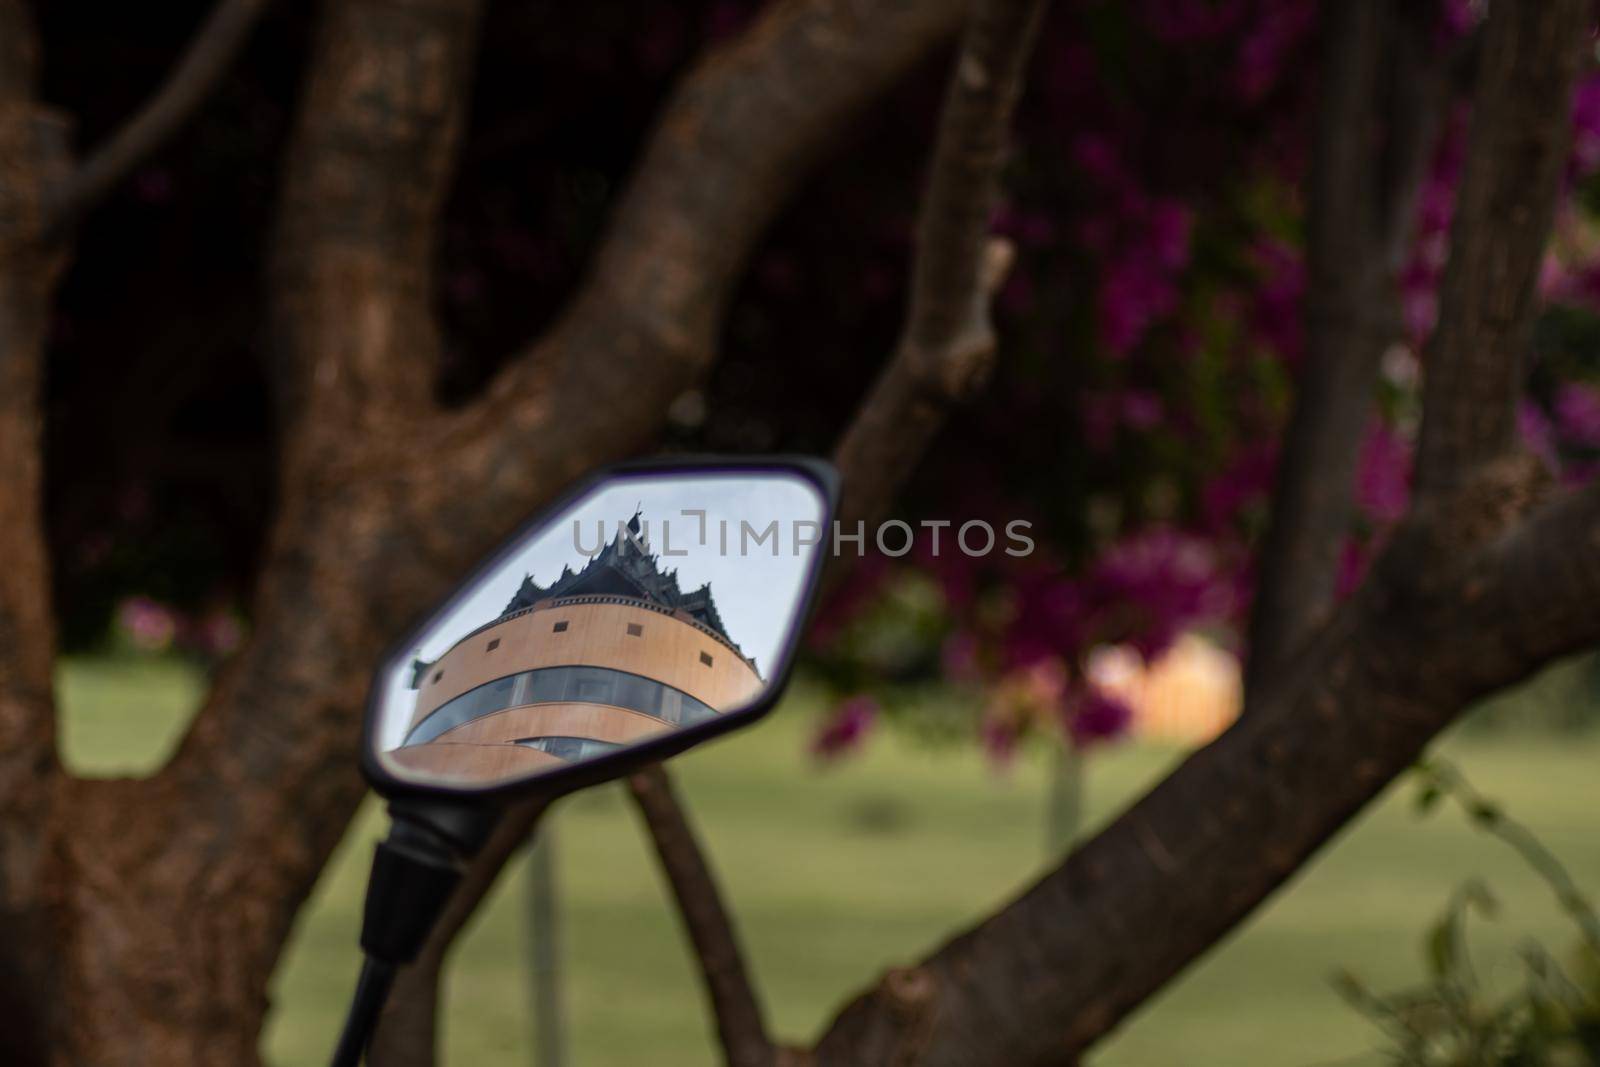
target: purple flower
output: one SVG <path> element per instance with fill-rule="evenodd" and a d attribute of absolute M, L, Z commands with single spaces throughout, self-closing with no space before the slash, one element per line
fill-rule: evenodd
<path fill-rule="evenodd" d="M 1014 603 L 1013 613 L 1004 635 L 1004 661 L 1009 668 L 1021 668 L 1072 653 L 1086 641 L 1086 624 L 1090 607 L 1082 590 L 1071 580 L 1063 577 L 1052 568 L 1039 568 L 1014 577 L 1012 592 Z"/>
<path fill-rule="evenodd" d="M 1409 505 L 1412 449 L 1411 443 L 1392 427 L 1380 420 L 1374 420 L 1363 442 L 1358 462 L 1356 499 L 1358 507 L 1376 522 L 1385 524 L 1400 520 Z"/>
<path fill-rule="evenodd" d="M 1073 139 L 1070 150 L 1072 159 L 1082 171 L 1105 186 L 1114 187 L 1124 179 L 1123 167 L 1116 148 L 1106 136 L 1095 133 L 1082 133 Z"/>
<path fill-rule="evenodd" d="M 1220 531 L 1232 524 L 1246 508 L 1263 503 L 1269 498 L 1275 477 L 1278 455 L 1276 442 L 1259 441 L 1242 448 L 1224 469 L 1207 483 L 1202 492 L 1203 507 L 1207 526 L 1213 531 Z"/>
<path fill-rule="evenodd" d="M 1127 390 L 1121 396 L 1121 412 L 1123 424 L 1134 430 L 1151 430 L 1163 422 L 1164 410 L 1160 397 L 1153 393 L 1141 390 Z"/>
<path fill-rule="evenodd" d="M 171 173 L 164 169 L 151 168 L 140 171 L 136 176 L 132 184 L 136 198 L 148 204 L 166 204 L 172 200 L 175 192 L 175 185 Z"/>
<path fill-rule="evenodd" d="M 837 759 L 860 745 L 875 723 L 879 708 L 877 702 L 869 696 L 858 694 L 843 701 L 833 712 L 823 727 L 812 740 L 810 751 L 817 759 L 828 760 Z"/>
<path fill-rule="evenodd" d="M 1149 246 L 1154 260 L 1165 269 L 1176 272 L 1185 267 L 1189 260 L 1193 214 L 1187 205 L 1172 199 L 1164 198 L 1153 201 L 1145 212 Z"/>
<path fill-rule="evenodd" d="M 1443 0 L 1439 10 L 1440 28 L 1445 35 L 1452 38 L 1463 36 L 1474 28 L 1482 17 L 1481 4 L 1470 0 Z"/>
<path fill-rule="evenodd" d="M 1087 98 L 1098 96 L 1100 92 L 1098 64 L 1094 51 L 1076 34 L 1045 40 L 1045 61 L 1039 65 L 1044 73 L 1044 95 L 1048 102 L 1059 107 L 1068 107 Z"/>
<path fill-rule="evenodd" d="M 1552 470 L 1559 469 L 1561 465 L 1555 442 L 1555 434 L 1551 421 L 1542 409 L 1531 400 L 1524 400 L 1519 403 L 1517 411 L 1517 427 L 1523 445 L 1532 453 L 1540 458 Z"/>
<path fill-rule="evenodd" d="M 1091 450 L 1097 453 L 1108 453 L 1114 444 L 1118 418 L 1117 406 L 1113 396 L 1103 393 L 1090 393 L 1081 398 L 1079 406 L 1080 429 Z"/>
<path fill-rule="evenodd" d="M 1240 46 L 1234 73 L 1234 86 L 1241 100 L 1247 104 L 1259 103 L 1275 88 L 1289 64 L 1294 50 L 1308 34 L 1314 18 L 1315 6 L 1306 0 L 1278 0 L 1268 7 L 1256 25 L 1248 34 Z"/>
<path fill-rule="evenodd" d="M 1572 105 L 1572 146 L 1571 169 L 1580 176 L 1592 173 L 1600 164 L 1600 74 L 1592 74 L 1582 80 L 1574 90 Z"/>
<path fill-rule="evenodd" d="M 1570 444 L 1584 448 L 1600 446 L 1600 389 L 1585 383 L 1566 383 L 1557 389 L 1554 404 L 1555 421 L 1561 437 Z"/>
<path fill-rule="evenodd" d="M 1073 743 L 1082 749 L 1124 737 L 1130 730 L 1134 716 L 1132 708 L 1120 699 L 1095 686 L 1090 686 L 1080 699 L 1074 702 L 1068 713 L 1067 728 Z"/>
<path fill-rule="evenodd" d="M 1219 37 L 1234 28 L 1243 10 L 1243 5 L 1237 0 L 1144 0 L 1142 14 L 1153 35 L 1164 43 L 1178 45 L 1202 43 Z"/>
<path fill-rule="evenodd" d="M 193 640 L 200 649 L 211 656 L 220 657 L 230 654 L 236 650 L 243 640 L 244 630 L 239 618 L 230 611 L 219 609 L 211 612 L 199 621 L 194 629 Z"/>
<path fill-rule="evenodd" d="M 1199 539 L 1164 527 L 1144 531 L 1113 545 L 1097 560 L 1088 577 L 1089 597 L 1098 622 L 1094 637 L 1105 642 L 1127 642 L 1149 661 L 1164 651 L 1182 631 L 1200 620 L 1227 618 L 1233 607 L 1234 585 L 1219 566 L 1212 546 Z"/>
<path fill-rule="evenodd" d="M 1178 293 L 1166 270 L 1148 256 L 1136 253 L 1125 253 L 1108 266 L 1098 294 L 1098 320 L 1101 338 L 1114 356 L 1124 356 L 1134 348 L 1156 321 L 1174 311 L 1178 304 Z"/>
<path fill-rule="evenodd" d="M 1300 250 L 1282 241 L 1271 239 L 1257 243 L 1252 256 L 1259 265 L 1259 281 L 1251 310 L 1251 331 L 1256 340 L 1266 348 L 1291 364 L 1298 363 L 1303 347 L 1303 323 L 1301 310 L 1307 283 L 1304 260 Z"/>
<path fill-rule="evenodd" d="M 1043 212 L 1035 210 L 1024 210 L 1008 207 L 997 211 L 991 227 L 996 233 L 1013 238 L 1020 245 L 1045 246 L 1053 243 L 1057 237 L 1057 226 L 1054 219 Z"/>
<path fill-rule="evenodd" d="M 1015 725 L 1002 719 L 987 717 L 980 722 L 979 733 L 980 742 L 985 752 L 993 763 L 1004 766 L 1009 764 L 1014 757 L 1018 739 L 1018 734 Z"/>
<path fill-rule="evenodd" d="M 940 649 L 941 670 L 945 679 L 955 683 L 970 684 L 979 680 L 981 676 L 977 637 L 969 630 L 960 630 L 945 638 Z"/>
<path fill-rule="evenodd" d="M 720 42 L 734 37 L 744 29 L 753 14 L 752 5 L 726 0 L 718 0 L 711 8 L 707 16 L 707 38 L 713 42 Z"/>
<path fill-rule="evenodd" d="M 170 608 L 148 597 L 136 596 L 124 600 L 117 609 L 118 626 L 131 644 L 142 651 L 153 652 L 164 651 L 172 645 L 178 626 L 176 615 Z"/>
<path fill-rule="evenodd" d="M 1343 599 L 1355 592 L 1363 580 L 1371 560 L 1371 554 L 1367 546 L 1356 537 L 1346 539 L 1341 548 L 1336 575 L 1336 598 Z"/>

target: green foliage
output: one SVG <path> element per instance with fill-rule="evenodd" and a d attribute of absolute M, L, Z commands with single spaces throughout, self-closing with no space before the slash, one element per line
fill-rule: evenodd
<path fill-rule="evenodd" d="M 1334 983 L 1345 1000 L 1382 1029 L 1388 1040 L 1387 1059 L 1404 1067 L 1600 1067 L 1600 915 L 1560 862 L 1528 828 L 1510 818 L 1501 807 L 1477 793 L 1452 765 L 1434 760 L 1418 768 L 1421 785 L 1416 804 L 1419 815 L 1435 810 L 1442 799 L 1453 799 L 1474 825 L 1510 846 L 1548 885 L 1561 909 L 1578 931 L 1577 945 L 1561 960 L 1536 941 L 1527 941 L 1519 951 L 1520 981 L 1512 990 L 1493 989 L 1470 952 L 1467 923 L 1472 914 L 1492 920 L 1499 910 L 1486 884 L 1471 879 L 1460 887 L 1422 938 L 1427 977 L 1415 987 L 1388 994 L 1376 994 L 1351 973 L 1338 974 Z"/>

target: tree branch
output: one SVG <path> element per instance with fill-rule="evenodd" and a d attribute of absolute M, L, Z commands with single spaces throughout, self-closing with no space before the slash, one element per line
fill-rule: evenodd
<path fill-rule="evenodd" d="M 1352 515 L 1356 469 L 1383 352 L 1399 333 L 1395 281 L 1413 229 L 1413 206 L 1449 96 L 1449 53 L 1433 44 L 1434 26 L 1429 5 L 1398 5 L 1388 0 L 1325 0 L 1321 7 L 1323 54 L 1307 217 L 1308 289 L 1305 310 L 1307 349 L 1279 469 L 1270 527 L 1262 549 L 1257 593 L 1250 624 L 1246 689 L 1255 689 L 1286 663 L 1331 611 L 1340 556 Z"/>
<path fill-rule="evenodd" d="M 43 516 L 44 462 L 43 450 L 44 354 L 52 299 L 62 266 L 61 257 L 39 246 L 43 193 L 67 159 L 65 121 L 37 101 L 38 41 L 27 6 L 19 0 L 0 0 L 0 751 L 0 1018 L 5 1019 L 7 1056 L 19 1064 L 44 1064 L 71 1009 L 38 996 L 57 966 L 60 944 L 52 936 L 64 914 L 51 882 L 61 863 L 55 835 L 62 826 L 60 798 L 65 779 L 57 757 L 53 681 L 56 630 Z"/>
<path fill-rule="evenodd" d="M 253 632 L 222 672 L 173 760 L 151 780 L 77 782 L 72 790 L 74 833 L 64 847 L 76 869 L 67 885 L 76 914 L 142 934 L 135 944 L 86 935 L 63 954 L 62 974 L 99 1011 L 74 1020 L 62 1055 L 91 1062 L 128 1040 L 127 1019 L 139 1019 L 141 1048 L 127 1056 L 177 1065 L 252 1060 L 268 980 L 295 915 L 365 792 L 352 758 L 369 673 L 397 626 L 440 596 L 456 573 L 420 551 L 402 477 L 429 456 L 414 451 L 415 422 L 430 410 L 429 366 L 438 339 L 430 310 L 434 221 L 449 178 L 474 59 L 477 0 L 332 0 L 321 7 L 290 146 L 270 271 L 270 328 L 281 406 L 279 503 L 252 611 Z M 122 825 L 131 806 L 148 814 L 138 827 Z M 252 902 L 218 909 L 220 899 Z"/>
<path fill-rule="evenodd" d="M 936 145 L 917 227 L 917 247 L 907 322 L 896 351 L 835 451 L 835 463 L 846 472 L 839 520 L 848 524 L 876 518 L 890 503 L 953 406 L 969 398 L 987 380 L 996 352 L 989 305 L 1011 264 L 1010 246 L 991 237 L 990 222 L 997 202 L 1013 112 L 1046 3 L 1041 0 L 992 0 L 975 5 L 947 88 Z"/>
<path fill-rule="evenodd" d="M 58 238 L 140 164 L 161 148 L 193 115 L 212 92 L 234 60 L 267 5 L 268 0 L 219 0 L 166 81 L 143 108 L 50 193 L 47 204 L 46 236 Z"/>
<path fill-rule="evenodd" d="M 840 522 L 873 519 L 886 509 L 950 410 L 983 383 L 995 355 L 989 304 L 1010 263 L 1010 246 L 990 238 L 990 223 L 1004 162 L 1011 115 L 1022 86 L 1027 59 L 1045 6 L 1043 0 L 1003 1 L 977 4 L 954 63 L 920 214 L 910 309 L 901 343 L 839 443 L 835 458 L 845 490 Z M 737 938 L 715 882 L 664 769 L 656 767 L 629 782 L 699 958 L 729 1064 L 755 1066 L 774 1062 L 775 1048 L 766 1033 L 759 1004 L 741 959 Z M 840 569 L 835 561 L 829 572 L 836 579 Z"/>
<path fill-rule="evenodd" d="M 43 350 L 51 296 L 59 266 L 35 248 L 41 189 L 50 176 L 50 147 L 44 140 L 45 115 L 36 102 L 37 44 L 29 14 L 17 0 L 0 0 L 0 468 L 6 472 L 0 479 L 0 569 L 0 815 L 11 816 L 38 799 L 38 782 L 54 765 L 53 639 L 54 625 L 42 515 L 43 471 L 42 438 Z M 7 879 L 0 865 L 0 907 L 4 901 Z"/>
<path fill-rule="evenodd" d="M 1441 288 L 1439 324 L 1425 360 L 1424 409 L 1415 480 L 1419 493 L 1446 492 L 1470 479 L 1475 466 L 1509 449 L 1514 442 L 1514 410 L 1521 393 L 1540 260 L 1548 239 L 1568 149 L 1572 84 L 1586 43 L 1590 5 L 1581 0 L 1491 4 L 1479 66 L 1470 143 L 1452 228 L 1450 257 Z"/>
<path fill-rule="evenodd" d="M 818 1067 L 895 1062 L 923 1067 L 1053 1064 L 1087 1047 L 1249 914 L 1421 752 L 1423 746 L 1473 700 L 1524 678 L 1549 660 L 1593 646 L 1600 635 L 1600 486 L 1558 500 L 1522 526 L 1462 552 L 1462 529 L 1487 530 L 1527 478 L 1526 464 L 1508 461 L 1485 471 L 1478 482 L 1421 513 L 1404 528 L 1366 587 L 1342 607 L 1294 676 L 1256 692 L 1252 712 L 1216 742 L 1198 752 L 1106 829 L 1014 901 L 914 966 L 896 971 L 844 1009 L 814 1051 Z"/>
<path fill-rule="evenodd" d="M 472 500 L 452 502 L 457 526 L 501 522 L 526 496 L 526 485 L 563 485 L 592 464 L 637 453 L 657 437 L 671 400 L 698 381 L 713 363 L 724 310 L 750 251 L 797 185 L 865 109 L 956 31 L 968 6 L 965 0 L 785 0 L 770 7 L 742 38 L 709 54 L 673 94 L 613 218 L 582 291 L 552 331 L 497 379 L 482 402 L 442 427 L 436 447 L 447 459 L 449 475 L 417 488 L 423 494 L 457 483 L 480 487 Z M 449 555 L 454 530 L 438 529 L 438 552 Z"/>
<path fill-rule="evenodd" d="M 632 776 L 627 783 L 651 838 L 701 970 L 728 1067 L 772 1067 L 778 1054 L 766 1031 L 763 1013 L 744 963 L 740 947 L 714 876 L 665 770 L 659 763 Z"/>
<path fill-rule="evenodd" d="M 845 494 L 841 522 L 873 519 L 886 509 L 952 407 L 970 395 L 986 377 L 996 351 L 989 304 L 1010 263 L 1010 248 L 988 235 L 1013 112 L 1044 5 L 1044 0 L 1005 1 L 977 4 L 954 63 L 921 210 L 910 309 L 901 343 L 835 450 Z M 775 1052 L 719 890 L 664 769 L 654 767 L 629 782 L 670 883 L 704 976 L 729 1064 L 754 1066 L 774 1063 Z M 836 559 L 829 573 L 836 579 L 840 571 Z"/>
<path fill-rule="evenodd" d="M 417 424 L 432 414 L 432 381 L 441 344 L 433 309 L 433 270 L 438 212 L 449 185 L 474 69 L 482 0 L 332 0 L 317 30 L 313 57 L 291 142 L 271 265 L 272 311 L 284 418 L 295 421 L 284 432 L 290 464 L 303 452 L 312 470 L 325 472 L 330 454 L 350 451 L 342 442 L 355 441 L 390 467 L 418 467 Z"/>

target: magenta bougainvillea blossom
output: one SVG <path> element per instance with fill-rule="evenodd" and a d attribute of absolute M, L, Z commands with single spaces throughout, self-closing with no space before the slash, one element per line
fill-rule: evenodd
<path fill-rule="evenodd" d="M 859 745 L 867 736 L 875 723 L 878 711 L 877 701 L 869 695 L 858 694 L 840 702 L 813 739 L 811 747 L 813 755 L 825 760 L 836 758 Z"/>
<path fill-rule="evenodd" d="M 1010 495 L 1006 472 L 971 469 L 969 498 L 975 515 L 1035 518 L 1039 551 L 1025 559 L 913 556 L 864 561 L 824 619 L 812 660 L 840 702 L 817 739 L 817 751 L 837 755 L 865 737 L 872 722 L 915 718 L 935 686 L 943 703 L 966 693 L 963 734 L 1003 761 L 1033 732 L 1088 746 L 1127 734 L 1133 710 L 1089 682 L 1085 666 L 1098 648 L 1121 644 L 1153 660 L 1186 631 L 1201 628 L 1238 652 L 1295 380 L 1305 356 L 1305 174 L 1316 95 L 1316 4 L 1310 0 L 1146 0 L 1120 5 L 1080 0 L 1060 6 L 1047 25 L 1019 123 L 1013 181 L 996 227 L 1017 245 L 1017 263 L 999 304 L 1004 362 L 1020 368 L 994 406 L 1057 425 L 1061 450 L 1039 469 L 1061 474 L 1072 510 L 1053 508 L 1049 485 Z M 1568 189 L 1539 292 L 1550 309 L 1536 334 L 1517 422 L 1522 443 L 1570 481 L 1600 473 L 1600 72 L 1576 87 Z M 1397 329 L 1356 462 L 1354 506 L 1340 559 L 1338 594 L 1352 593 L 1409 505 L 1417 416 L 1472 117 L 1465 97 L 1450 106 L 1414 200 L 1409 244 L 1395 267 Z M 1434 47 L 1450 48 L 1481 24 L 1485 5 L 1473 0 L 1437 0 Z M 933 504 L 947 511 L 961 496 L 940 495 Z"/>
<path fill-rule="evenodd" d="M 1587 383 L 1564 383 L 1556 392 L 1554 410 L 1558 432 L 1568 443 L 1581 448 L 1600 448 L 1600 388 Z"/>
<path fill-rule="evenodd" d="M 177 650 L 211 661 L 225 657 L 237 648 L 244 636 L 243 624 L 238 614 L 229 608 L 217 606 L 196 613 L 186 613 L 150 596 L 131 596 L 120 601 L 115 614 L 116 637 L 137 652 L 162 653 Z"/>
<path fill-rule="evenodd" d="M 1068 728 L 1071 738 L 1080 748 L 1118 739 L 1126 734 L 1132 723 L 1133 711 L 1125 702 L 1098 687 L 1089 686 L 1083 692 L 1068 718 Z"/>
<path fill-rule="evenodd" d="M 1412 443 L 1396 428 L 1379 418 L 1372 421 L 1362 447 L 1357 469 L 1356 502 L 1359 509 L 1376 524 L 1383 525 L 1392 524 L 1403 516 L 1410 502 L 1410 478 L 1412 463 Z"/>

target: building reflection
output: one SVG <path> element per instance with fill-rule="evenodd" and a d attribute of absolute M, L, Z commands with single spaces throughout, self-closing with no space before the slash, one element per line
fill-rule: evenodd
<path fill-rule="evenodd" d="M 577 573 L 568 568 L 547 588 L 526 577 L 499 616 L 463 637 L 433 662 L 414 662 L 411 683 L 418 696 L 403 742 L 388 755 L 408 768 L 455 780 L 495 781 L 588 759 L 742 706 L 758 694 L 764 684 L 756 667 L 726 632 L 708 583 L 687 592 L 638 541 L 640 515 L 628 523 L 629 536 L 612 540 Z"/>

